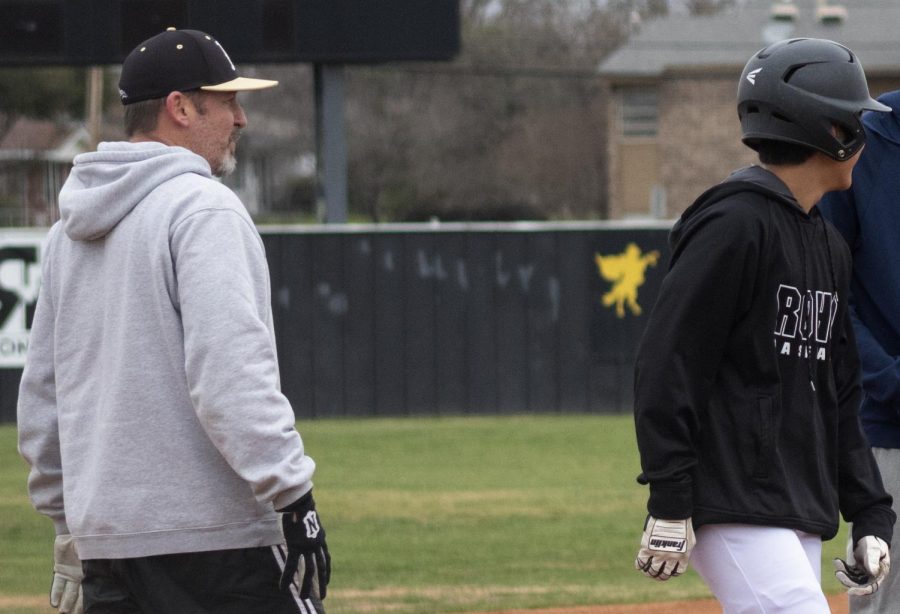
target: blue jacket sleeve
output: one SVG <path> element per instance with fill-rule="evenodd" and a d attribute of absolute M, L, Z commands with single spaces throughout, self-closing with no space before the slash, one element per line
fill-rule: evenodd
<path fill-rule="evenodd" d="M 852 296 L 851 307 L 853 323 L 859 349 L 862 372 L 862 383 L 868 397 L 882 404 L 900 404 L 900 358 L 889 355 L 868 328 L 858 317 L 852 307 Z"/>
<path fill-rule="evenodd" d="M 854 306 L 854 298 L 851 292 L 850 300 L 851 316 L 859 352 L 862 375 L 862 383 L 867 395 L 879 403 L 887 404 L 892 402 L 900 406 L 900 357 L 890 355 L 883 347 L 871 330 L 859 316 Z M 857 206 L 853 189 L 841 192 L 834 192 L 826 194 L 819 206 L 824 216 L 830 220 L 847 242 L 853 255 L 857 251 L 860 238 L 860 227 Z"/>

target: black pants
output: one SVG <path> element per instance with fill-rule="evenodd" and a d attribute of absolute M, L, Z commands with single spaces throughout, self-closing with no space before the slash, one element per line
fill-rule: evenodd
<path fill-rule="evenodd" d="M 313 598 L 300 601 L 297 590 L 300 582 L 295 582 L 289 591 L 281 591 L 278 585 L 284 558 L 283 548 L 267 547 L 179 554 L 126 559 L 95 559 L 83 561 L 84 578 L 82 584 L 86 614 L 325 614 L 320 600 Z"/>

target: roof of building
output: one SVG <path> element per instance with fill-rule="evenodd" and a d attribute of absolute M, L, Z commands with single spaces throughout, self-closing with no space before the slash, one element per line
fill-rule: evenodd
<path fill-rule="evenodd" d="M 831 0 L 826 4 L 821 0 L 746 0 L 708 17 L 674 14 L 644 22 L 626 43 L 607 57 L 599 66 L 599 74 L 613 79 L 626 78 L 656 77 L 671 71 L 723 69 L 733 73 L 734 67 L 742 67 L 755 52 L 766 45 L 786 38 L 811 37 L 830 39 L 848 46 L 856 53 L 868 75 L 880 74 L 895 75 L 900 73 L 900 3 L 896 0 Z M 775 17 L 776 12 L 795 15 L 792 19 Z"/>
<path fill-rule="evenodd" d="M 18 117 L 12 124 L 8 131 L 0 137 L 0 160 L 19 160 L 38 159 L 61 162 L 71 162 L 72 158 L 86 149 L 88 133 L 83 126 L 55 122 L 48 120 L 41 120 L 24 117 Z"/>

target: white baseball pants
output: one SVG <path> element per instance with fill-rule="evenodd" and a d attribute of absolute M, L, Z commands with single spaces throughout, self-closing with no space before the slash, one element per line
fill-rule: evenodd
<path fill-rule="evenodd" d="M 820 584 L 822 542 L 820 536 L 782 528 L 736 524 L 703 525 L 696 533 L 697 542 L 689 561 L 705 581 L 722 606 L 725 614 L 829 614 L 830 610 Z"/>

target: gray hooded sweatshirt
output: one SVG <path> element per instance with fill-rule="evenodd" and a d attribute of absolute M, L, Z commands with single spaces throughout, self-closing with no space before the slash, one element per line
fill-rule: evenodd
<path fill-rule="evenodd" d="M 281 392 L 272 321 L 269 278 L 262 240 L 237 195 L 211 177 L 208 162 L 188 150 L 155 143 L 102 143 L 96 152 L 79 155 L 59 197 L 61 218 L 50 230 L 43 253 L 42 280 L 18 402 L 19 450 L 31 467 L 28 490 L 36 508 L 53 519 L 58 534 L 72 533 L 81 558 L 124 558 L 173 553 L 267 546 L 284 541 L 276 512 L 312 489 L 313 460 L 305 455 L 291 406 Z"/>

